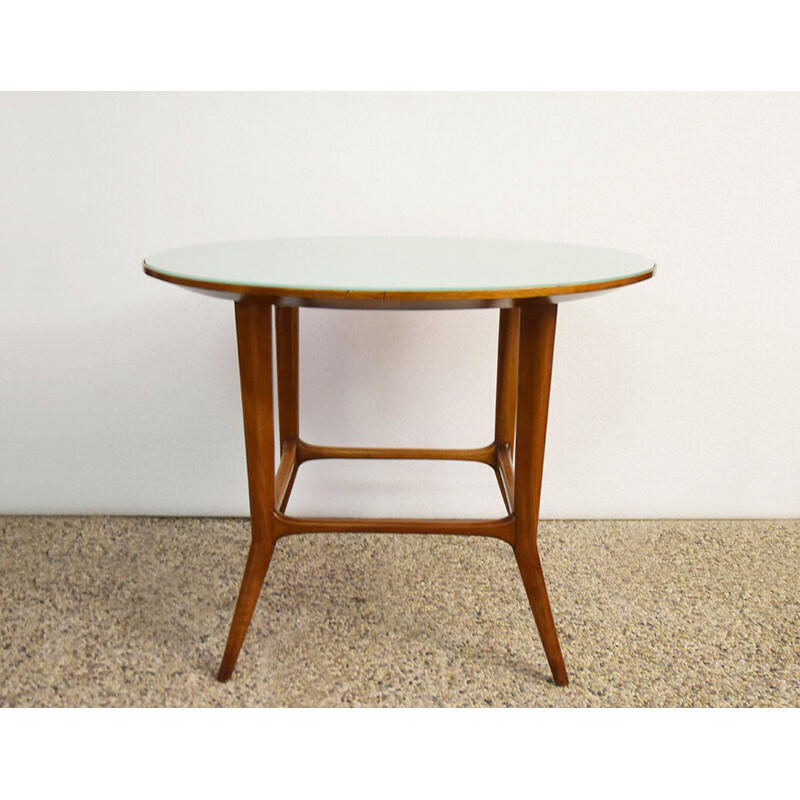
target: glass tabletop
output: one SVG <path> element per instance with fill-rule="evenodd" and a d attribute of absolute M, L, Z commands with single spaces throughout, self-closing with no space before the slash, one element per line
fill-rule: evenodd
<path fill-rule="evenodd" d="M 464 292 L 493 296 L 531 293 L 544 294 L 549 290 L 591 290 L 594 285 L 639 280 L 649 276 L 655 266 L 651 259 L 619 250 L 557 243 L 496 239 L 393 237 L 331 237 L 257 240 L 201 244 L 163 251 L 147 257 L 143 265 L 150 275 L 186 285 L 207 288 L 275 289 L 279 294 L 314 292 L 349 293 L 369 292 L 437 294 Z"/>

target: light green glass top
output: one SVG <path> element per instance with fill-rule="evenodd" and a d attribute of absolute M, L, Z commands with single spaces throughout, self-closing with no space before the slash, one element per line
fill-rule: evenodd
<path fill-rule="evenodd" d="M 486 292 L 488 297 L 497 292 L 581 286 L 590 291 L 592 285 L 633 278 L 653 272 L 653 260 L 622 251 L 574 245 L 498 239 L 445 238 L 333 237 L 260 240 L 204 244 L 163 251 L 145 258 L 145 267 L 155 276 L 189 285 L 276 288 L 284 294 L 290 290 L 352 293 L 364 292 L 415 293 Z"/>

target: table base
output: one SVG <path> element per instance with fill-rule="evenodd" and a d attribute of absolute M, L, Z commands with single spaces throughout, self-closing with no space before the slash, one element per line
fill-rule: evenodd
<path fill-rule="evenodd" d="M 221 682 L 231 677 L 265 578 L 276 541 L 283 536 L 304 533 L 351 532 L 452 534 L 487 536 L 503 540 L 512 546 L 555 684 L 566 686 L 568 681 L 536 545 L 557 304 L 541 300 L 500 311 L 495 429 L 495 442 L 481 448 L 461 449 L 362 448 L 314 446 L 299 438 L 298 409 L 298 356 L 299 308 L 275 305 L 275 317 L 280 455 L 278 470 L 274 470 L 272 351 L 272 302 L 247 296 L 235 303 L 237 338 L 251 515 L 251 545 L 218 678 Z M 508 514 L 500 519 L 422 519 L 304 518 L 284 514 L 297 471 L 302 462 L 322 458 L 436 459 L 478 461 L 494 468 Z"/>

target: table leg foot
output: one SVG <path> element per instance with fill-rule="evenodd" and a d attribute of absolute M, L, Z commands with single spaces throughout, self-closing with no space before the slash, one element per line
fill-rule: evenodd
<path fill-rule="evenodd" d="M 515 550 L 517 562 L 537 627 L 555 683 L 559 686 L 568 686 L 568 678 L 547 592 L 539 556 L 535 549 L 526 548 Z"/>
<path fill-rule="evenodd" d="M 225 650 L 217 677 L 219 681 L 223 682 L 229 679 L 233 671 L 253 614 L 269 565 L 274 547 L 270 542 L 253 542 L 251 546 L 244 573 Z"/>

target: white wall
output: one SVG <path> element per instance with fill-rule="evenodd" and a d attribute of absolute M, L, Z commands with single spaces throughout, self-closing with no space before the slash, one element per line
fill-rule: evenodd
<path fill-rule="evenodd" d="M 653 281 L 560 307 L 542 509 L 543 517 L 800 517 L 800 234 L 800 95 L 796 94 L 3 94 L 0 106 L 0 513 L 248 514 L 232 306 L 144 277 L 141 257 L 163 248 L 202 241 L 296 235 L 459 235 L 543 239 L 622 248 L 654 257 L 660 267 Z M 492 438 L 496 312 L 303 312 L 302 319 L 301 427 L 304 438 L 322 443 L 482 445 Z"/>

